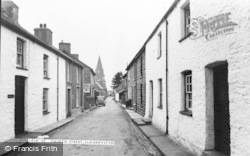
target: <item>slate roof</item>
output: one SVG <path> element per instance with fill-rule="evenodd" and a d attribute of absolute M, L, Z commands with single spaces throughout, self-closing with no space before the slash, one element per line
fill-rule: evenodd
<path fill-rule="evenodd" d="M 18 24 L 14 23 L 14 21 L 7 17 L 6 16 L 5 14 L 1 12 L 1 25 L 11 30 L 24 37 L 25 37 L 38 44 L 50 51 L 62 57 L 71 62 L 73 62 L 78 65 L 83 67 L 87 67 L 91 69 L 92 73 L 94 73 L 93 69 L 88 66 L 84 63 L 79 60 L 75 59 L 71 54 L 68 54 L 63 52 L 51 45 L 49 45 L 38 38 L 34 35 L 29 32 Z"/>

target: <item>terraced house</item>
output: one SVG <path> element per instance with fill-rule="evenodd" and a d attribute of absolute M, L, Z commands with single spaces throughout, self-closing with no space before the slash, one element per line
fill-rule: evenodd
<path fill-rule="evenodd" d="M 92 68 L 91 68 L 87 66 L 84 69 L 84 96 L 85 102 L 84 109 L 87 110 L 96 105 L 95 100 L 95 89 L 96 91 L 95 83 L 96 85 L 95 80 L 95 73 Z"/>
<path fill-rule="evenodd" d="M 146 90 L 145 69 L 145 47 L 142 47 L 141 50 L 140 50 L 129 64 L 126 69 L 127 71 L 127 84 L 128 96 L 128 100 L 132 100 L 134 110 L 144 117 L 145 113 L 145 109 L 146 95 L 145 88 Z"/>
<path fill-rule="evenodd" d="M 27 131 L 32 131 L 63 119 L 78 111 L 81 111 L 84 105 L 83 94 L 83 71 L 84 67 L 82 62 L 78 60 L 77 55 L 71 55 L 67 50 L 71 49 L 64 43 L 60 43 L 59 49 L 55 48 L 52 43 L 52 32 L 45 24 L 41 24 L 38 28 L 34 29 L 34 35 L 30 33 L 21 26 L 18 21 L 18 14 L 19 8 L 11 1 L 3 1 L 1 11 L 1 42 L 0 65 L 0 99 L 1 103 L 0 108 L 2 110 L 0 114 L 0 126 L 1 128 L 0 141 L 5 141 L 21 134 Z"/>
<path fill-rule="evenodd" d="M 235 1 L 231 0 L 227 1 L 223 0 L 219 1 L 212 0 L 208 1 L 182 0 L 174 0 L 165 14 L 147 39 L 142 47 L 145 51 L 146 59 L 146 111 L 144 117 L 152 119 L 152 124 L 166 134 L 175 141 L 187 147 L 197 155 L 222 155 L 243 156 L 250 154 L 249 148 L 250 130 L 250 107 L 249 103 L 250 95 L 250 43 L 249 45 L 250 29 L 249 2 L 245 0 Z M 128 97 L 134 97 L 132 87 L 136 88 L 137 74 L 136 62 L 137 54 L 128 68 Z M 135 106 L 141 103 L 135 100 Z"/>

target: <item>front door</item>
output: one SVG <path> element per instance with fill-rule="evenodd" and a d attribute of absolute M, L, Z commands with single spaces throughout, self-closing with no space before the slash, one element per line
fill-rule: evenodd
<path fill-rule="evenodd" d="M 20 76 L 16 76 L 15 79 L 15 135 L 21 134 L 24 133 L 24 123 L 25 119 L 24 112 L 25 92 L 25 78 Z"/>
<path fill-rule="evenodd" d="M 137 113 L 137 90 L 135 85 L 134 88 L 134 109 Z"/>
<path fill-rule="evenodd" d="M 227 155 L 230 155 L 230 124 L 229 109 L 229 105 L 228 84 L 228 67 L 227 62 L 223 64 L 219 65 L 214 68 L 214 119 L 214 131 L 215 141 L 214 145 L 216 150 L 221 152 Z"/>
<path fill-rule="evenodd" d="M 71 89 L 67 89 L 67 117 L 70 117 L 71 115 Z"/>

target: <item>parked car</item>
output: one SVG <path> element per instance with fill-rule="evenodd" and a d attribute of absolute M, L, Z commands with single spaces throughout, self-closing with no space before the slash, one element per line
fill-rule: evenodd
<path fill-rule="evenodd" d="M 105 97 L 103 96 L 97 96 L 97 104 L 100 105 L 105 106 Z"/>

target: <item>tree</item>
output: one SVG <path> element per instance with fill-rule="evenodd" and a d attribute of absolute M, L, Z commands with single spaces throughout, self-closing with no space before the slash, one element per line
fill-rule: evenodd
<path fill-rule="evenodd" d="M 117 72 L 112 80 L 112 86 L 110 86 L 114 89 L 119 86 L 120 83 L 121 85 L 122 81 L 123 77 L 122 79 L 123 75 L 123 73 L 121 72 Z"/>

